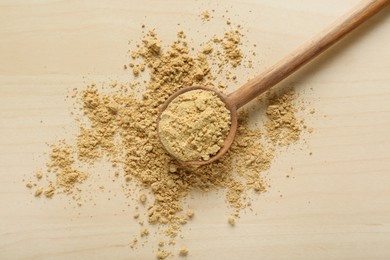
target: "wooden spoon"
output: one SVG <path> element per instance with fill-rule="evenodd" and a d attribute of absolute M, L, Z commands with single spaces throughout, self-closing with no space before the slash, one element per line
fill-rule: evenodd
<path fill-rule="evenodd" d="M 229 149 L 234 139 L 237 128 L 237 110 L 253 99 L 281 81 L 290 75 L 338 41 L 347 34 L 374 15 L 389 4 L 390 0 L 364 0 L 353 9 L 337 20 L 329 27 L 269 68 L 259 75 L 249 81 L 235 91 L 228 95 L 223 94 L 217 91 L 201 86 L 193 86 L 184 88 L 171 95 L 161 107 L 157 122 L 159 134 L 159 123 L 161 113 L 166 109 L 170 102 L 178 96 L 186 92 L 199 89 L 216 93 L 219 96 L 231 113 L 231 126 L 230 131 L 222 147 L 219 152 L 208 160 L 191 161 L 181 162 L 187 164 L 196 166 L 208 164 L 217 160 Z"/>

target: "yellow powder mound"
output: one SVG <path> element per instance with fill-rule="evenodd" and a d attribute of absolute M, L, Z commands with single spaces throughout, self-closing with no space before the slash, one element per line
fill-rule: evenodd
<path fill-rule="evenodd" d="M 230 130 L 230 111 L 226 108 L 224 103 L 216 94 L 211 91 L 199 90 L 193 90 L 182 94 L 175 98 L 161 115 L 159 125 L 159 133 L 160 139 L 166 149 L 175 157 L 183 161 L 202 160 L 208 160 L 220 150 Z"/>

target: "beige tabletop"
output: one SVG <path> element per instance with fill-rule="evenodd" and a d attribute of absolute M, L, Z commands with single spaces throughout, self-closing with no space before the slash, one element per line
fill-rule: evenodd
<path fill-rule="evenodd" d="M 148 244 L 133 251 L 128 245 L 134 233 L 139 232 L 139 228 L 132 219 L 125 197 L 121 195 L 119 186 L 113 183 L 110 192 L 100 192 L 91 197 L 91 202 L 76 208 L 64 197 L 59 196 L 52 199 L 36 199 L 22 182 L 46 163 L 47 144 L 72 135 L 77 131 L 71 114 L 72 100 L 66 98 L 72 88 L 82 88 L 86 83 L 128 78 L 130 74 L 122 69 L 127 60 L 128 40 L 138 41 L 141 35 L 141 24 L 154 28 L 165 42 L 172 42 L 178 29 L 184 29 L 195 44 L 204 39 L 204 35 L 222 31 L 225 19 L 220 16 L 228 10 L 227 17 L 243 26 L 248 42 L 256 44 L 257 59 L 252 75 L 270 65 L 356 4 L 357 0 L 337 0 L 321 1 L 301 0 L 279 1 L 261 0 L 191 1 L 187 0 L 101 1 L 28 1 L 1 0 L 0 5 L 0 254 L 0 259 L 155 259 L 156 237 L 150 236 Z M 387 8 L 337 45 L 282 84 L 294 84 L 300 95 L 317 112 L 306 120 L 315 131 L 279 154 L 266 174 L 270 187 L 266 193 L 256 196 L 252 204 L 253 211 L 243 212 L 234 229 L 225 223 L 229 212 L 222 193 L 194 194 L 188 201 L 197 213 L 194 220 L 183 228 L 184 239 L 179 239 L 176 245 L 189 247 L 189 259 L 390 259 L 390 9 Z M 215 9 L 215 18 L 206 26 L 199 18 L 200 12 Z M 244 81 L 246 71 L 239 78 Z"/>

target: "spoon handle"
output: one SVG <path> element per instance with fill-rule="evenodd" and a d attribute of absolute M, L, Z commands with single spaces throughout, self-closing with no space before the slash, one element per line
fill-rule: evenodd
<path fill-rule="evenodd" d="M 364 0 L 353 9 L 343 16 L 341 17 L 326 29 L 307 42 L 256 77 L 252 79 L 235 91 L 229 94 L 226 101 L 238 109 L 256 97 L 281 81 L 287 77 L 314 58 L 331 46 L 351 31 L 367 20 L 389 4 L 390 0 Z"/>

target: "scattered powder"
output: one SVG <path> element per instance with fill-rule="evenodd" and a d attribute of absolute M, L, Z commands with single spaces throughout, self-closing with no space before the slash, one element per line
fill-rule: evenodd
<path fill-rule="evenodd" d="M 150 79 L 143 84 L 133 82 L 112 85 L 115 91 L 107 93 L 95 84 L 91 84 L 73 96 L 78 100 L 86 123 L 80 123 L 80 130 L 74 145 L 61 142 L 52 146 L 46 170 L 41 178 L 33 178 L 38 184 L 29 179 L 26 185 L 38 196 L 55 197 L 59 192 L 72 197 L 76 202 L 80 200 L 80 183 L 89 181 L 88 174 L 78 169 L 77 165 L 85 163 L 90 166 L 104 158 L 115 167 L 121 166 L 123 172 L 115 176 L 123 176 L 123 191 L 125 195 L 140 204 L 145 205 L 147 221 L 139 220 L 138 206 L 133 216 L 141 226 L 158 224 L 162 233 L 171 238 L 166 246 L 173 246 L 182 225 L 186 224 L 194 218 L 194 210 L 185 208 L 185 199 L 194 190 L 202 192 L 221 189 L 226 191 L 226 200 L 232 211 L 233 219 L 237 218 L 241 209 L 250 204 L 249 191 L 264 192 L 266 187 L 261 173 L 269 169 L 277 147 L 268 147 L 268 143 L 288 145 L 298 140 L 301 129 L 301 121 L 296 118 L 294 100 L 296 96 L 293 91 L 272 97 L 266 112 L 265 132 L 249 127 L 248 112 L 241 108 L 238 119 L 238 127 L 236 137 L 229 151 L 219 161 L 197 168 L 188 168 L 180 164 L 166 152 L 159 141 L 156 122 L 160 107 L 169 96 L 185 86 L 202 85 L 224 92 L 227 85 L 215 82 L 215 73 L 219 75 L 221 68 L 236 67 L 242 64 L 243 55 L 240 49 L 241 35 L 238 30 L 228 32 L 221 38 L 215 37 L 209 41 L 213 46 L 207 46 L 197 53 L 192 53 L 183 31 L 178 32 L 176 40 L 168 47 L 162 47 L 162 43 L 155 31 L 147 32 L 136 49 L 128 53 L 133 60 L 126 65 L 136 77 L 148 72 Z M 146 206 L 146 195 L 138 192 L 131 184 L 135 184 L 151 193 Z M 171 256 L 172 252 L 158 248 L 157 257 L 161 259 Z M 149 235 L 149 229 L 142 227 L 138 237 Z M 215 72 L 210 62 L 220 59 Z M 131 248 L 135 248 L 138 240 L 134 238 L 129 244 Z M 179 251 L 179 255 L 186 255 L 189 251 L 185 247 Z M 221 130 L 222 135 L 211 142 L 217 144 L 225 132 Z M 226 118 L 219 123 L 230 122 Z M 89 183 L 89 187 L 93 187 L 94 183 Z"/>
<path fill-rule="evenodd" d="M 135 237 L 134 237 L 130 244 L 130 248 L 133 248 L 131 249 L 135 248 L 136 244 L 137 246 L 138 239 Z"/>
<path fill-rule="evenodd" d="M 55 183 L 50 183 L 49 189 L 60 189 L 64 192 L 70 194 L 74 192 L 74 186 L 79 183 L 83 182 L 88 176 L 86 173 L 79 171 L 73 168 L 74 159 L 73 154 L 73 149 L 69 146 L 64 144 L 61 146 L 52 146 L 52 150 L 50 156 L 50 161 L 47 165 L 49 172 L 56 174 L 56 179 Z"/>
<path fill-rule="evenodd" d="M 118 105 L 115 97 L 105 96 L 101 99 L 97 89 L 95 89 L 93 83 L 90 88 L 88 88 L 82 92 L 83 108 L 84 113 L 90 120 L 91 124 L 91 128 L 81 127 L 77 142 L 78 159 L 91 163 L 102 156 L 101 150 L 103 149 L 109 155 L 115 155 L 116 149 L 114 142 L 114 138 L 116 131 L 116 127 L 113 123 L 118 116 Z"/>
<path fill-rule="evenodd" d="M 294 101 L 296 98 L 296 92 L 292 89 L 288 89 L 280 96 L 274 96 L 270 97 L 269 101 L 269 105 L 266 111 L 268 118 L 265 125 L 269 139 L 275 144 L 280 145 L 287 145 L 292 143 L 298 140 L 300 136 L 302 126 L 302 123 L 297 120 L 296 115 L 297 109 L 295 106 Z"/>
<path fill-rule="evenodd" d="M 183 161 L 191 161 L 208 160 L 220 150 L 229 132 L 231 119 L 230 112 L 225 106 L 224 102 L 213 91 L 197 90 L 192 90 L 184 93 L 175 98 L 161 115 L 159 125 L 159 134 L 161 141 L 166 149 L 175 157 Z"/>
<path fill-rule="evenodd" d="M 204 54 L 208 54 L 212 65 L 217 67 L 217 69 L 213 79 L 217 79 L 217 77 L 226 82 L 224 85 L 220 81 L 217 86 L 217 88 L 219 84 L 220 89 L 225 89 L 227 84 L 231 84 L 231 80 L 236 81 L 236 76 L 232 72 L 231 67 L 235 68 L 241 65 L 244 58 L 244 56 L 240 48 L 242 44 L 241 39 L 243 35 L 241 32 L 239 27 L 236 29 L 230 29 L 225 32 L 223 37 L 215 36 L 204 44 L 202 52 Z M 252 60 L 247 60 L 247 64 L 252 64 Z M 229 64 L 232 66 L 227 66 Z"/>
<path fill-rule="evenodd" d="M 82 182 L 88 178 L 88 174 L 75 169 L 73 165 L 75 161 L 73 153 L 73 148 L 65 143 L 66 142 L 62 141 L 57 144 L 51 146 L 51 152 L 49 156 L 49 162 L 46 164 L 47 168 L 47 174 L 45 175 L 40 171 L 35 174 L 37 181 L 44 181 L 47 187 L 39 186 L 30 182 L 25 185 L 30 188 L 34 186 L 36 187 L 35 196 L 39 197 L 43 194 L 50 199 L 56 192 L 59 192 L 73 195 L 72 198 L 77 201 L 81 198 L 73 193 L 75 193 L 81 190 L 76 188 L 76 185 Z"/>
<path fill-rule="evenodd" d="M 239 47 L 241 33 L 237 30 L 233 31 L 230 31 L 226 32 L 224 37 L 222 40 L 222 45 L 225 51 L 225 56 L 226 54 L 225 60 L 230 62 L 233 67 L 237 67 L 241 63 L 243 56 L 242 52 Z"/>

